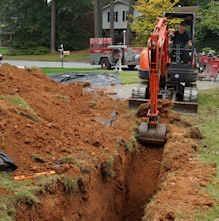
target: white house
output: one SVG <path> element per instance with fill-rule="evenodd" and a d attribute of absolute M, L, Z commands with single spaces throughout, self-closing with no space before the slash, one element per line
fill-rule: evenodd
<path fill-rule="evenodd" d="M 112 11 L 113 9 L 114 19 L 114 25 L 113 23 L 114 29 L 114 39 L 116 43 L 122 42 L 123 36 L 123 31 L 126 30 L 127 30 L 128 24 L 128 15 L 130 10 L 129 6 L 130 8 L 129 0 L 116 0 L 112 3 L 107 5 L 102 8 L 102 24 L 103 36 L 105 37 L 109 37 L 110 35 L 111 21 L 111 17 Z M 138 14 L 135 10 L 134 12 L 134 16 L 137 16 Z"/>
<path fill-rule="evenodd" d="M 124 0 L 118 0 L 113 3 L 114 17 L 114 29 L 127 29 L 127 24 L 129 8 L 129 2 Z M 110 28 L 110 20 L 111 12 L 110 14 L 111 4 L 109 4 L 102 8 L 102 29 L 105 30 L 109 30 Z"/>
<path fill-rule="evenodd" d="M 107 5 L 102 8 L 102 26 L 103 36 L 105 37 L 109 37 L 110 35 L 111 22 L 111 18 L 112 10 L 113 10 L 114 17 L 114 21 L 113 25 L 114 29 L 114 39 L 116 43 L 122 42 L 123 36 L 123 31 L 128 29 L 128 17 L 130 10 L 130 4 L 129 0 L 116 0 L 112 3 Z M 134 10 L 133 15 L 135 17 L 139 16 L 139 14 L 138 12 Z"/>

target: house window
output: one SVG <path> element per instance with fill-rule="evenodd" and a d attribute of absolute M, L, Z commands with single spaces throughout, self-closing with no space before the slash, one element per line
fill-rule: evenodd
<path fill-rule="evenodd" d="M 128 20 L 128 12 L 127 11 L 123 11 L 122 16 L 122 21 L 124 22 Z"/>
<path fill-rule="evenodd" d="M 108 22 L 110 22 L 110 12 L 108 12 L 107 19 Z"/>
<path fill-rule="evenodd" d="M 118 11 L 114 12 L 114 19 L 117 23 L 118 21 L 118 12 L 116 12 Z"/>
<path fill-rule="evenodd" d="M 123 11 L 123 17 L 122 18 L 123 22 L 126 21 L 126 11 Z"/>
<path fill-rule="evenodd" d="M 118 12 L 116 12 L 118 11 L 114 12 L 114 21 L 117 22 L 118 22 Z M 111 17 L 111 13 L 109 12 L 108 11 L 107 17 L 107 21 L 110 22 Z"/>

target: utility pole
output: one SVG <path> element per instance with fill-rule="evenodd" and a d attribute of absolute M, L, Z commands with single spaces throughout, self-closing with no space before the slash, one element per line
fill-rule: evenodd
<path fill-rule="evenodd" d="M 95 31 L 95 37 L 97 38 L 102 36 L 102 21 L 101 6 L 100 0 L 94 0 L 94 21 L 95 25 L 94 23 L 95 28 L 94 33 Z"/>
<path fill-rule="evenodd" d="M 51 46 L 50 45 L 51 49 L 50 47 L 51 50 L 51 53 L 55 53 L 56 51 L 56 4 L 55 0 L 52 0 L 51 3 L 51 44 L 50 42 Z"/>

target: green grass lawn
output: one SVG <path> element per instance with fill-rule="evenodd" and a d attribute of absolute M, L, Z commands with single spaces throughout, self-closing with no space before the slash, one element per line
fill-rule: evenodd
<path fill-rule="evenodd" d="M 43 176 L 36 178 L 34 182 L 31 180 L 22 181 L 18 181 L 14 180 L 12 175 L 9 175 L 5 173 L 0 173 L 0 186 L 1 190 L 5 190 L 5 192 L 1 192 L 0 197 L 0 221 L 13 221 L 17 220 L 16 217 L 16 211 L 21 205 L 25 205 L 29 208 L 39 205 L 40 201 L 39 195 L 47 192 L 50 190 L 55 191 L 54 188 L 57 184 L 61 184 L 66 195 L 70 195 L 74 194 L 79 191 L 78 188 L 78 181 L 79 177 L 74 177 L 65 175 Z"/>
<path fill-rule="evenodd" d="M 200 213 L 197 217 L 197 221 L 213 221 L 217 218 L 219 218 L 219 88 L 208 90 L 200 92 L 199 101 L 199 106 L 198 125 L 201 131 L 204 136 L 200 153 L 200 157 L 202 161 L 209 163 L 216 163 L 217 167 L 217 176 L 212 184 L 207 187 L 207 191 L 218 201 L 216 206 L 212 209 L 206 214 Z"/>
<path fill-rule="evenodd" d="M 46 75 L 50 76 L 55 74 L 64 73 L 68 73 L 75 72 L 73 73 L 93 72 L 100 72 L 101 70 L 102 69 L 90 68 L 63 68 L 59 67 L 61 68 L 41 68 L 41 69 Z"/>
<path fill-rule="evenodd" d="M 138 71 L 122 71 L 120 74 L 120 79 L 123 85 L 124 84 L 131 84 L 140 83 L 140 80 L 138 76 Z"/>
<path fill-rule="evenodd" d="M 0 47 L 0 53 L 3 54 L 5 59 L 12 60 L 20 60 L 39 61 L 60 61 L 60 54 L 58 53 L 51 53 L 39 55 L 8 55 L 9 53 L 9 48 L 5 47 Z M 81 61 L 88 62 L 89 60 L 89 51 L 87 50 L 83 50 L 81 51 L 77 51 L 70 53 L 72 54 L 64 57 L 64 61 L 68 62 L 69 61 Z"/>
<path fill-rule="evenodd" d="M 12 60 L 21 60 L 38 61 L 60 61 L 60 57 L 59 54 L 46 54 L 42 55 L 21 55 L 11 56 L 7 55 L 6 54 L 5 59 Z M 82 53 L 72 53 L 71 55 L 67 56 L 65 56 L 64 61 L 68 62 L 73 61 L 82 61 L 86 62 L 89 61 L 89 54 L 84 52 Z"/>
<path fill-rule="evenodd" d="M 45 74 L 49 76 L 60 73 L 69 73 L 73 72 L 80 73 L 87 72 L 101 73 L 105 74 L 103 73 L 112 74 L 116 72 L 112 70 L 112 71 L 98 69 L 92 68 L 82 68 L 84 69 L 78 68 L 42 68 L 42 70 Z M 120 79 L 122 84 L 130 84 L 139 83 L 140 81 L 138 77 L 138 71 L 123 71 L 119 73 L 119 77 Z"/>
<path fill-rule="evenodd" d="M 7 53 L 8 55 L 8 48 L 6 47 L 0 47 L 0 54 L 6 55 Z"/>

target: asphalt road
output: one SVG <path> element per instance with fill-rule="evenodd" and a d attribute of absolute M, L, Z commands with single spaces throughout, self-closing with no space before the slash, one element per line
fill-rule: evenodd
<path fill-rule="evenodd" d="M 50 62 L 36 61 L 32 61 L 14 60 L 3 60 L 3 63 L 7 63 L 18 67 L 52 67 L 61 67 L 61 63 L 59 62 Z M 88 63 L 78 62 L 65 62 L 64 65 L 65 68 L 96 68 L 99 66 L 92 65 Z"/>

